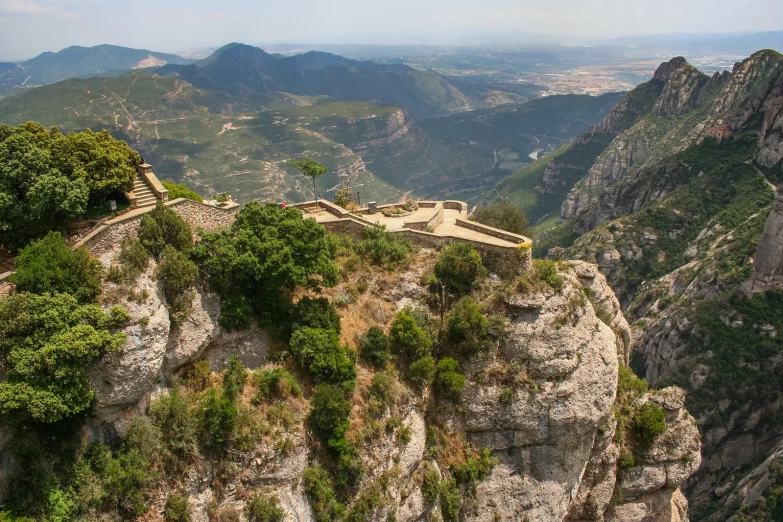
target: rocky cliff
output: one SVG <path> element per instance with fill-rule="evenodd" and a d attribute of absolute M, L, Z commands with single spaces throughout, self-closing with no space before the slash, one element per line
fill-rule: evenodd
<path fill-rule="evenodd" d="M 462 503 L 459 520 L 474 521 L 687 521 L 687 503 L 679 488 L 700 463 L 699 436 L 694 420 L 684 411 L 682 390 L 671 388 L 638 397 L 632 410 L 650 401 L 664 410 L 666 429 L 648 449 L 636 451 L 636 462 L 620 466 L 621 447 L 627 447 L 616 421 L 618 370 L 628 360 L 632 337 L 618 301 L 595 265 L 579 261 L 560 265 L 561 289 L 543 285 L 524 293 L 502 282 L 489 283 L 488 291 L 503 296 L 504 333 L 489 351 L 473 356 L 462 365 L 468 384 L 460 398 L 445 402 L 429 392 L 419 393 L 396 380 L 397 394 L 378 412 L 370 413 L 369 385 L 374 371 L 360 365 L 357 390 L 352 400 L 352 430 L 366 472 L 347 508 L 363 520 L 433 521 L 442 508 L 428 499 L 422 480 L 426 470 L 445 470 L 463 448 L 488 448 L 499 462 Z M 143 416 L 153 398 L 166 396 L 193 362 L 207 360 L 213 372 L 222 371 L 230 355 L 237 355 L 247 368 L 269 367 L 273 343 L 265 332 L 255 328 L 231 333 L 218 325 L 219 297 L 198 286 L 185 319 L 173 324 L 152 263 L 131 289 L 108 282 L 104 289 L 104 305 L 119 301 L 130 313 L 126 343 L 120 353 L 107 355 L 90 369 L 90 380 L 96 392 L 95 416 L 86 431 L 92 439 L 111 441 L 125 433 L 132 418 Z M 256 438 L 224 460 L 191 457 L 179 463 L 175 484 L 159 483 L 149 501 L 151 515 L 163 513 L 170 491 L 185 491 L 192 521 L 207 521 L 224 515 L 244 520 L 246 501 L 257 492 L 275 493 L 288 520 L 313 521 L 315 516 L 303 488 L 303 473 L 319 450 L 304 423 L 310 393 L 266 407 L 250 398 L 240 400 L 242 414 L 266 419 Z M 369 287 L 366 294 L 342 312 L 344 325 L 375 323 L 387 328 L 397 304 L 426 309 L 427 290 L 418 283 L 422 274 L 431 271 L 435 256 L 425 249 L 411 268 L 390 281 L 387 273 L 371 270 L 362 274 Z M 429 448 L 433 428 L 447 441 L 438 458 Z M 343 341 L 355 346 L 355 335 L 343 331 Z M 102 262 L 111 264 L 115 251 L 104 253 Z M 370 498 L 374 507 L 368 511 L 359 511 Z"/>

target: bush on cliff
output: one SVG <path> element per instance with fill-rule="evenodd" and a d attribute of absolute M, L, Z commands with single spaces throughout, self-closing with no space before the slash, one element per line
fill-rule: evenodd
<path fill-rule="evenodd" d="M 172 209 L 158 201 L 154 209 L 142 217 L 138 231 L 138 237 L 141 243 L 153 256 L 158 257 L 163 253 L 165 246 L 169 245 L 179 252 L 189 253 L 193 246 L 192 232 L 186 222 Z"/>
<path fill-rule="evenodd" d="M 192 190 L 184 183 L 178 184 L 171 180 L 165 180 L 161 182 L 163 186 L 168 192 L 168 199 L 171 201 L 180 198 L 188 199 L 199 202 L 203 202 L 202 196 Z"/>
<path fill-rule="evenodd" d="M 197 265 L 188 259 L 186 255 L 175 249 L 170 245 L 165 245 L 157 271 L 158 278 L 161 284 L 162 289 L 167 302 L 173 310 L 179 310 L 189 297 L 185 292 L 197 281 L 199 273 Z"/>
<path fill-rule="evenodd" d="M 99 295 L 102 269 L 100 263 L 91 257 L 85 247 L 74 250 L 67 246 L 60 232 L 50 232 L 44 238 L 32 242 L 22 249 L 15 261 L 15 272 L 9 280 L 17 285 L 17 291 L 39 294 L 67 293 L 72 295 L 81 303 L 92 302 Z"/>
<path fill-rule="evenodd" d="M 379 226 L 372 226 L 364 228 L 364 239 L 356 244 L 356 251 L 370 260 L 373 264 L 387 268 L 392 269 L 402 265 L 407 261 L 411 248 L 410 243 L 402 236 L 387 231 L 384 225 Z"/>
<path fill-rule="evenodd" d="M 632 424 L 632 433 L 638 449 L 642 452 L 646 452 L 650 448 L 657 437 L 666 431 L 665 412 L 663 408 L 651 402 L 647 402 L 637 409 L 633 416 Z"/>
<path fill-rule="evenodd" d="M 75 298 L 67 294 L 41 295 L 20 293 L 0 299 L 0 365 L 5 371 L 4 381 L 0 383 L 0 413 L 13 422 L 55 423 L 86 412 L 92 405 L 94 393 L 87 378 L 86 365 L 108 352 L 119 350 L 125 339 L 124 333 L 111 333 L 110 329 L 122 324 L 130 318 L 124 309 L 115 307 L 105 314 L 98 305 L 80 305 Z"/>
<path fill-rule="evenodd" d="M 458 243 L 447 247 L 443 250 L 434 268 L 435 276 L 449 291 L 462 295 L 469 294 L 476 286 L 479 280 L 487 276 L 487 271 L 483 264 L 481 257 L 469 243 Z"/>
<path fill-rule="evenodd" d="M 292 353 L 303 367 L 312 375 L 316 382 L 322 383 L 343 384 L 353 387 L 356 377 L 356 368 L 353 361 L 349 358 L 346 348 L 340 344 L 337 334 L 332 330 L 326 330 L 319 328 L 302 327 L 297 329 L 291 336 L 290 345 Z"/>
<path fill-rule="evenodd" d="M 417 359 L 430 354 L 431 342 L 425 332 L 417 323 L 416 319 L 409 309 L 404 309 L 396 314 L 390 328 L 389 341 L 390 346 L 393 353 L 409 360 Z"/>
<path fill-rule="evenodd" d="M 223 302 L 244 303 L 248 305 L 231 309 L 233 325 L 250 324 L 240 319 L 240 313 L 252 310 L 264 325 L 281 328 L 290 323 L 291 294 L 296 287 L 318 288 L 334 285 L 338 278 L 337 266 L 332 260 L 330 246 L 323 227 L 311 219 L 304 220 L 300 211 L 293 208 L 279 209 L 276 205 L 251 202 L 242 208 L 230 229 L 212 233 L 204 232 L 201 240 L 194 250 L 194 256 L 210 284 L 223 298 Z M 224 306 L 222 313 L 229 311 Z"/>
<path fill-rule="evenodd" d="M 389 341 L 388 337 L 384 334 L 383 330 L 376 326 L 371 326 L 364 335 L 362 335 L 359 342 L 361 351 L 361 357 L 375 368 L 380 369 L 384 368 L 388 363 L 390 359 Z"/>
<path fill-rule="evenodd" d="M 483 205 L 476 207 L 472 213 L 472 219 L 482 224 L 510 232 L 516 234 L 524 234 L 528 226 L 528 220 L 523 211 L 512 204 L 508 203 L 496 204 Z"/>

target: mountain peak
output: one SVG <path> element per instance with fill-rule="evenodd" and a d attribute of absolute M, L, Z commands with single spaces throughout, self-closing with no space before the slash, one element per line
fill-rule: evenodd
<path fill-rule="evenodd" d="M 683 64 L 687 63 L 686 59 L 681 56 L 673 58 L 667 62 L 662 63 L 655 72 L 653 76 L 653 79 L 667 82 L 675 71 L 680 68 Z"/>

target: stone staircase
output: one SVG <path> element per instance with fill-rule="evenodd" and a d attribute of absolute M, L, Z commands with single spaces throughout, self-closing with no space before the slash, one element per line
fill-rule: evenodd
<path fill-rule="evenodd" d="M 136 173 L 134 180 L 133 193 L 136 199 L 136 208 L 146 207 L 155 205 L 158 199 L 158 198 L 140 174 Z"/>

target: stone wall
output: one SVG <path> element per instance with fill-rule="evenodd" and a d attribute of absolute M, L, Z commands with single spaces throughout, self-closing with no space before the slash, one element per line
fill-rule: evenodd
<path fill-rule="evenodd" d="M 181 198 L 164 203 L 182 217 L 194 231 L 203 230 L 212 231 L 228 227 L 234 222 L 239 206 L 236 202 L 223 207 L 216 207 Z M 74 247 L 85 246 L 93 255 L 120 243 L 127 235 L 136 235 L 141 218 L 154 208 L 150 207 L 147 212 L 135 212 L 108 221 L 80 240 Z"/>
<path fill-rule="evenodd" d="M 426 219 L 418 221 L 405 221 L 403 227 L 405 228 L 422 231 L 426 231 L 429 229 L 433 230 L 443 223 L 443 207 L 441 203 L 430 206 L 424 206 L 420 204 L 420 208 L 435 208 L 436 210 L 432 216 Z"/>

